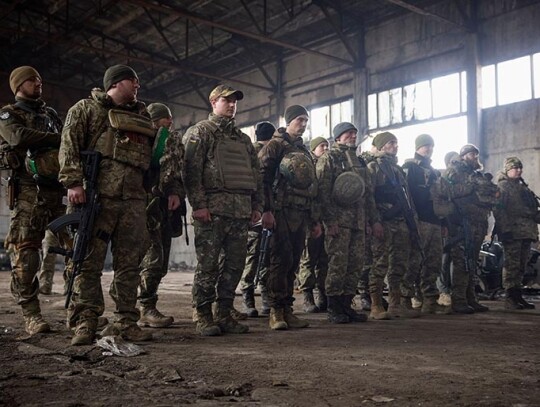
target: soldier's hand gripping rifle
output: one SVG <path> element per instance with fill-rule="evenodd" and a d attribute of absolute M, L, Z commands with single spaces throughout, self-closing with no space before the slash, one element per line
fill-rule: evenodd
<path fill-rule="evenodd" d="M 77 208 L 75 212 L 61 216 L 50 223 L 47 227 L 55 234 L 64 228 L 69 227 L 76 228 L 72 250 L 66 250 L 59 248 L 51 248 L 50 251 L 72 258 L 72 268 L 68 284 L 65 307 L 67 309 L 71 300 L 73 289 L 75 279 L 80 272 L 84 260 L 87 254 L 88 246 L 92 237 L 95 220 L 101 206 L 97 189 L 97 180 L 99 172 L 99 166 L 102 158 L 101 153 L 94 151 L 81 151 L 81 155 L 83 159 L 83 169 L 85 180 L 85 190 L 86 202 Z"/>
<path fill-rule="evenodd" d="M 404 218 L 412 241 L 419 251 L 421 257 L 420 270 L 421 270 L 425 261 L 425 256 L 421 239 L 415 217 L 415 213 L 410 202 L 410 199 L 404 185 L 401 184 L 398 178 L 386 160 L 379 160 L 379 165 L 384 175 L 387 177 L 391 184 L 396 195 L 396 203 L 401 210 L 400 211 Z"/>
<path fill-rule="evenodd" d="M 265 266 L 267 257 L 269 250 L 269 245 L 270 239 L 272 235 L 272 230 L 263 228 L 261 234 L 261 240 L 259 248 L 259 256 L 257 265 L 257 269 L 254 282 L 254 287 L 257 287 L 260 279 L 260 275 L 262 270 Z"/>

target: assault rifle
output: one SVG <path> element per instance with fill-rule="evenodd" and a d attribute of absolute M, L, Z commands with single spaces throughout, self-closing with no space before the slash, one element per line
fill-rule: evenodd
<path fill-rule="evenodd" d="M 99 200 L 99 195 L 97 189 L 97 181 L 102 154 L 96 151 L 81 151 L 81 155 L 83 159 L 83 170 L 85 181 L 85 188 L 86 202 L 77 208 L 75 212 L 61 216 L 50 223 L 47 227 L 55 234 L 64 228 L 69 227 L 76 228 L 72 250 L 66 250 L 59 248 L 51 248 L 50 251 L 61 254 L 70 258 L 72 262 L 72 268 L 68 284 L 65 306 L 66 310 L 69 306 L 73 292 L 74 281 L 79 274 L 84 260 L 87 254 L 88 246 L 92 238 L 94 224 L 101 207 Z"/>
<path fill-rule="evenodd" d="M 415 217 L 415 213 L 410 202 L 410 199 L 404 185 L 401 184 L 393 169 L 390 167 L 388 162 L 383 158 L 378 161 L 379 166 L 386 177 L 390 182 L 395 193 L 397 202 L 396 204 L 404 218 L 412 241 L 419 251 L 421 256 L 420 270 L 421 270 L 425 261 L 425 256 L 421 239 Z"/>
<path fill-rule="evenodd" d="M 260 274 L 266 263 L 267 255 L 269 251 L 269 245 L 270 239 L 272 235 L 272 230 L 263 228 L 261 234 L 261 240 L 259 248 L 259 256 L 257 265 L 257 269 L 254 281 L 254 287 L 256 288 L 259 282 L 260 278 Z"/>

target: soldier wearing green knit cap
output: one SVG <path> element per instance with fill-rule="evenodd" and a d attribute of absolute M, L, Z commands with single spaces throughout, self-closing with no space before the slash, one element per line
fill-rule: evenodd
<path fill-rule="evenodd" d="M 163 277 L 167 274 L 172 238 L 182 234 L 182 216 L 181 212 L 185 212 L 185 194 L 181 174 L 183 166 L 184 152 L 181 133 L 172 129 L 173 122 L 171 110 L 164 103 L 153 103 L 146 107 L 157 133 L 153 148 L 151 167 L 146 175 L 146 182 L 148 186 L 146 217 L 146 223 L 150 239 L 150 245 L 140 265 L 141 273 L 141 281 L 139 289 L 140 318 L 138 324 L 145 327 L 160 328 L 170 326 L 174 320 L 172 316 L 164 316 L 156 307 L 158 299 L 158 287 Z"/>

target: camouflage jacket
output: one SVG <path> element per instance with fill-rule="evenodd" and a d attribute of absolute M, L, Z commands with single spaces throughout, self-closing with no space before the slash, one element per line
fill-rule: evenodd
<path fill-rule="evenodd" d="M 335 225 L 351 229 L 364 230 L 367 223 L 372 224 L 379 221 L 378 214 L 373 196 L 373 189 L 371 183 L 371 179 L 364 161 L 358 157 L 359 168 L 355 170 L 349 166 L 345 155 L 347 150 L 350 150 L 352 155 L 356 158 L 354 149 L 335 143 L 331 149 L 324 154 L 318 159 L 316 167 L 318 182 L 318 198 L 321 208 L 321 218 L 326 228 Z M 357 202 L 349 207 L 343 207 L 336 203 L 333 198 L 333 190 L 335 181 L 340 175 L 347 171 L 355 171 L 361 176 L 364 181 L 365 187 L 363 195 Z"/>
<path fill-rule="evenodd" d="M 401 167 L 397 166 L 397 157 L 382 153 L 375 154 L 375 159 L 366 165 L 371 175 L 371 181 L 374 191 L 375 204 L 382 220 L 389 220 L 399 218 L 403 219 L 403 212 L 398 203 L 396 188 L 399 187 L 403 188 L 411 206 L 414 207 L 409 191 L 405 175 Z M 387 167 L 392 173 L 395 179 L 396 185 L 392 185 L 392 180 L 388 178 L 385 172 L 381 168 L 381 166 Z"/>
<path fill-rule="evenodd" d="M 500 238 L 502 234 L 508 233 L 512 234 L 513 239 L 525 239 L 538 240 L 538 231 L 537 220 L 539 215 L 538 208 L 539 204 L 536 199 L 533 192 L 529 189 L 521 179 L 510 179 L 505 174 L 499 173 L 497 185 L 499 193 L 498 202 L 494 209 L 497 232 Z"/>
<path fill-rule="evenodd" d="M 259 153 L 259 157 L 261 165 L 261 170 L 264 192 L 264 211 L 271 211 L 280 210 L 286 207 L 294 208 L 308 213 L 312 220 L 316 221 L 318 212 L 315 199 L 317 182 L 315 173 L 313 173 L 312 185 L 309 191 L 304 192 L 291 187 L 285 178 L 280 172 L 280 166 L 281 162 L 286 155 L 290 153 L 302 153 L 313 163 L 312 157 L 310 153 L 303 144 L 303 139 L 300 137 L 293 139 L 286 133 L 285 128 L 279 128 L 270 140 Z"/>
<path fill-rule="evenodd" d="M 261 150 L 264 146 L 264 144 L 258 141 L 253 143 L 253 146 L 257 155 L 258 155 Z"/>
<path fill-rule="evenodd" d="M 450 197 L 456 208 L 456 213 L 448 217 L 449 222 L 458 225 L 462 223 L 462 217 L 465 216 L 470 222 L 477 223 L 485 223 L 495 201 L 496 186 L 480 172 L 474 169 L 463 161 L 453 161 L 449 166 L 446 172 L 445 176 L 448 186 Z"/>
<path fill-rule="evenodd" d="M 439 171 L 435 170 L 431 165 L 431 160 L 416 153 L 414 158 L 407 160 L 402 166 L 405 172 L 408 185 L 419 220 L 433 224 L 441 225 L 441 221 L 435 214 L 433 206 L 433 201 L 430 192 L 431 187 L 441 175 Z"/>
<path fill-rule="evenodd" d="M 33 178 L 27 171 L 24 164 L 28 151 L 36 151 L 40 149 L 53 148 L 58 148 L 60 144 L 60 134 L 62 130 L 62 123 L 55 110 L 49 107 L 40 99 L 34 100 L 16 97 L 16 103 L 4 106 L 0 111 L 0 136 L 2 140 L 2 144 L 8 144 L 17 156 L 18 160 L 21 165 L 15 172 L 17 176 L 23 184 L 35 184 Z"/>
<path fill-rule="evenodd" d="M 110 126 L 108 115 L 109 110 L 113 108 L 126 110 L 149 117 L 144 103 L 138 101 L 128 105 L 120 106 L 115 105 L 110 97 L 100 89 L 94 88 L 90 98 L 81 100 L 69 109 L 62 134 L 59 157 L 60 161 L 60 174 L 59 179 L 67 189 L 83 185 L 83 173 L 80 152 L 92 148 L 100 137 L 106 137 Z M 98 190 L 101 196 L 108 198 L 120 199 L 124 200 L 129 199 L 145 200 L 146 196 L 143 182 L 144 170 L 109 158 L 102 158 L 98 180 Z"/>
<path fill-rule="evenodd" d="M 211 214 L 220 215 L 240 219 L 250 218 L 253 210 L 262 211 L 261 198 L 262 185 L 259 174 L 259 162 L 250 138 L 235 126 L 235 120 L 215 115 L 211 113 L 208 119 L 200 122 L 189 128 L 184 136 L 185 152 L 184 183 L 189 201 L 194 210 L 208 208 Z M 224 181 L 217 157 L 217 149 L 220 142 L 230 142 L 230 140 L 244 145 L 249 157 L 249 162 L 244 164 L 250 167 L 255 178 L 256 190 L 242 192 L 236 191 L 228 191 L 223 186 Z"/>
<path fill-rule="evenodd" d="M 184 166 L 184 147 L 182 143 L 182 137 L 180 132 L 175 130 L 170 133 L 167 139 L 164 153 L 160 160 L 160 179 L 159 183 L 161 192 L 166 196 L 174 195 L 178 195 L 181 199 L 185 199 L 185 192 L 182 177 L 182 173 Z"/>

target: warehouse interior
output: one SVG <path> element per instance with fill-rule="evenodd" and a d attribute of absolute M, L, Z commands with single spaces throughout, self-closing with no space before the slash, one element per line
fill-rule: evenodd
<path fill-rule="evenodd" d="M 246 97 L 238 103 L 237 125 L 253 138 L 255 124 L 264 120 L 283 126 L 283 110 L 291 104 L 303 104 L 311 114 L 304 142 L 319 136 L 330 138 L 335 123 L 349 120 L 358 127 L 363 149 L 369 149 L 374 135 L 387 129 L 398 136 L 400 163 L 414 154 L 414 138 L 425 132 L 435 139 L 434 166 L 444 168 L 443 155 L 470 142 L 478 146 L 485 170 L 494 174 L 501 170 L 505 157 L 518 156 L 524 164 L 524 177 L 533 191 L 540 191 L 540 0 L 79 0 L 0 0 L 0 105 L 12 103 L 13 97 L 8 81 L 11 70 L 20 65 L 34 65 L 44 80 L 44 100 L 64 118 L 69 108 L 96 87 L 101 87 L 104 70 L 115 64 L 130 64 L 140 77 L 139 99 L 146 103 L 163 102 L 172 109 L 175 127 L 184 130 L 207 116 L 211 109 L 207 96 L 216 85 L 226 83 L 242 91 Z M 496 326 L 500 335 L 513 331 L 513 340 L 484 356 L 494 358 L 493 369 L 515 369 L 503 354 L 520 361 L 521 382 L 512 383 L 523 392 L 530 392 L 525 401 L 508 390 L 475 397 L 473 391 L 452 400 L 454 384 L 451 377 L 414 376 L 417 383 L 431 380 L 446 391 L 435 391 L 436 397 L 430 400 L 428 393 L 408 396 L 397 378 L 388 379 L 403 392 L 401 398 L 387 397 L 357 387 L 342 399 L 327 388 L 328 398 L 312 399 L 307 395 L 317 384 L 273 374 L 269 391 L 260 393 L 256 402 L 241 395 L 252 394 L 242 386 L 218 397 L 208 378 L 204 392 L 193 377 L 175 379 L 162 363 L 149 372 L 165 384 L 186 383 L 185 398 L 165 400 L 162 405 L 227 405 L 348 405 L 389 403 L 395 405 L 539 405 L 538 378 L 534 379 L 534 363 L 538 363 L 538 349 L 520 341 L 518 331 L 529 339 L 537 337 L 538 313 L 502 323 L 492 316 L 488 322 L 476 322 L 482 332 L 481 339 L 491 344 L 488 330 Z M 226 372 L 233 357 L 286 372 L 287 360 L 259 361 L 251 344 L 244 353 L 220 340 L 228 354 L 204 341 L 197 358 L 209 353 L 215 357 L 216 369 Z M 467 359 L 489 370 L 469 372 L 492 390 L 501 384 L 493 377 L 498 375 L 476 350 L 456 349 L 448 351 L 465 363 Z M 202 377 L 212 363 L 189 361 L 189 345 L 199 339 L 182 332 L 182 362 Z M 178 240 L 171 255 L 172 263 L 196 264 L 193 245 L 187 246 Z M 124 405 L 122 399 L 99 398 L 69 403 L 63 398 L 57 405 Z M 10 220 L 2 187 L 0 209 L 0 233 L 5 236 Z M 314 343 L 309 339 L 305 346 L 315 346 L 309 360 L 323 358 L 332 341 Z M 417 362 L 403 345 L 395 357 L 412 366 Z M 49 405 L 6 398 L 0 397 L 0 405 Z M 116 379 L 103 375 L 103 390 L 113 394 Z M 275 350 L 265 337 L 262 346 L 269 358 Z M 287 399 L 280 391 L 303 394 L 300 398 Z M 347 387 L 359 384 L 349 376 L 341 378 Z M 475 324 L 458 327 L 473 336 Z M 176 339 L 170 332 L 161 337 L 166 344 Z M 121 387 L 123 394 L 135 391 L 131 383 Z M 431 334 L 445 329 L 441 322 L 433 325 Z M 300 372 L 303 359 L 297 353 L 294 362 Z M 304 340 L 296 332 L 285 343 Z M 248 381 L 238 365 L 231 371 Z M 430 346 L 429 334 L 417 346 Z M 89 355 L 86 359 L 100 364 L 102 359 Z M 69 354 L 71 360 L 83 360 L 85 356 Z M 215 374 L 216 381 L 225 382 L 226 375 Z M 0 387 L 9 377 L 0 373 Z M 448 364 L 448 370 L 459 370 L 459 365 Z M 336 338 L 335 342 L 348 349 L 349 345 Z M 350 374 L 362 376 L 361 371 L 351 369 Z M 195 398 L 188 396 L 188 388 L 194 389 Z M 124 402 L 138 405 L 136 397 Z M 340 359 L 343 369 L 353 368 Z M 41 397 L 46 397 L 47 390 L 36 392 Z M 4 284 L 6 301 L 10 291 Z M 390 360 L 383 369 L 392 370 Z M 405 324 L 397 329 L 407 333 Z M 171 289 L 186 290 L 174 284 Z M 375 328 L 373 334 L 385 336 Z M 362 339 L 363 347 L 372 343 Z M 383 343 L 376 350 L 384 352 Z"/>

